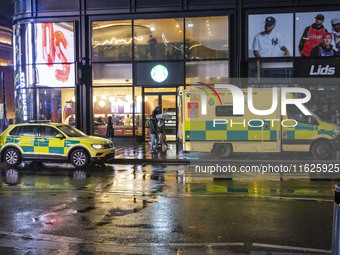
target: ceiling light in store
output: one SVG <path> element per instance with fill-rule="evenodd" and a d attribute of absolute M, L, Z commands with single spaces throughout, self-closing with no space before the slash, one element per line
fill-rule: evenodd
<path fill-rule="evenodd" d="M 101 98 L 104 100 L 106 100 L 107 96 L 106 98 L 106 95 L 102 95 Z"/>
<path fill-rule="evenodd" d="M 152 31 L 155 31 L 155 28 L 154 27 L 150 27 L 151 32 Z"/>
<path fill-rule="evenodd" d="M 112 38 L 110 39 L 112 40 L 106 40 L 102 43 L 97 43 L 92 47 L 94 48 L 98 47 L 96 46 L 104 45 L 108 44 L 109 45 L 125 43 L 126 44 L 130 44 L 132 42 L 132 38 L 128 39 L 130 40 L 121 39 L 117 39 L 114 37 Z M 134 39 L 138 41 L 142 41 L 143 40 L 143 36 L 138 36 L 140 37 L 134 37 Z"/>
<path fill-rule="evenodd" d="M 194 27 L 194 24 L 190 23 L 189 25 L 188 23 L 188 27 Z"/>
<path fill-rule="evenodd" d="M 177 23 L 176 27 L 178 28 L 179 26 Z"/>
<path fill-rule="evenodd" d="M 99 102 L 99 106 L 104 107 L 105 105 L 105 100 L 104 102 L 103 100 Z"/>

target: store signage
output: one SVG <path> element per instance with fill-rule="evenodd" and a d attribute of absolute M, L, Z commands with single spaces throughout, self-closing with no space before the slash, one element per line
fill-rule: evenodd
<path fill-rule="evenodd" d="M 327 64 L 324 68 L 322 65 L 319 65 L 317 68 L 315 65 L 311 65 L 310 72 L 309 74 L 312 75 L 334 75 L 335 73 L 335 67 L 331 67 L 328 65 Z"/>
<path fill-rule="evenodd" d="M 151 74 L 152 79 L 157 82 L 162 82 L 166 80 L 168 76 L 168 71 L 166 67 L 162 65 L 157 65 L 153 67 L 150 74 Z"/>
<path fill-rule="evenodd" d="M 296 58 L 294 61 L 294 76 L 298 78 L 325 78 L 340 77 L 340 73 L 337 69 L 339 59 L 332 57 L 325 57 L 323 58 Z"/>

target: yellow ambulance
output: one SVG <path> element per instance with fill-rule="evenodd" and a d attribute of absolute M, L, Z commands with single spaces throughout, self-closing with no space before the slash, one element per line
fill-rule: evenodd
<path fill-rule="evenodd" d="M 30 123 L 11 125 L 0 135 L 0 151 L 1 161 L 10 166 L 14 166 L 19 165 L 23 160 L 50 162 L 70 162 L 77 168 L 84 168 L 91 162 L 100 162 L 104 163 L 114 158 L 115 152 L 114 143 L 110 140 L 104 138 L 87 135 L 69 125 L 58 123 L 44 123 L 34 122 Z"/>
<path fill-rule="evenodd" d="M 289 89 L 279 88 L 264 88 L 238 89 L 243 95 L 239 95 L 241 99 L 237 104 L 233 98 L 234 94 L 229 89 L 217 88 L 207 85 L 204 85 L 184 90 L 180 96 L 180 118 L 182 122 L 179 126 L 184 151 L 214 152 L 213 154 L 222 157 L 230 157 L 233 152 L 279 152 L 284 151 L 311 152 L 314 158 L 319 159 L 329 158 L 333 150 L 340 150 L 340 126 L 324 122 L 315 114 L 302 104 L 296 104 L 286 103 L 299 98 L 299 94 L 293 93 L 288 93 Z M 259 112 L 266 113 L 266 115 L 258 115 Z M 284 96 L 287 101 L 282 101 Z"/>

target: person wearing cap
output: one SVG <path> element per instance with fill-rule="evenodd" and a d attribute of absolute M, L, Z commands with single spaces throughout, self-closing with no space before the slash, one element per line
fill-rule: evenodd
<path fill-rule="evenodd" d="M 324 15 L 320 14 L 318 14 L 315 18 L 315 23 L 314 23 L 310 26 L 306 27 L 300 40 L 299 47 L 300 54 L 305 57 L 309 57 L 311 52 L 313 48 L 323 42 L 323 36 L 328 32 L 326 28 L 323 25 L 324 19 Z"/>
<path fill-rule="evenodd" d="M 334 40 L 335 47 L 339 52 L 340 48 L 340 18 L 334 18 L 331 20 L 332 28 L 332 32 Z"/>
<path fill-rule="evenodd" d="M 323 42 L 313 48 L 310 54 L 311 57 L 324 56 L 333 56 L 337 53 L 336 52 L 333 48 L 332 41 L 332 33 L 328 32 L 323 36 Z"/>
<path fill-rule="evenodd" d="M 279 57 L 283 56 L 283 50 L 285 58 L 290 56 L 288 49 L 285 47 L 285 43 L 281 36 L 278 32 L 272 32 L 276 24 L 276 20 L 273 16 L 268 16 L 265 21 L 264 31 L 259 33 L 255 35 L 253 42 L 253 50 L 254 56 L 258 58 L 265 57 Z"/>

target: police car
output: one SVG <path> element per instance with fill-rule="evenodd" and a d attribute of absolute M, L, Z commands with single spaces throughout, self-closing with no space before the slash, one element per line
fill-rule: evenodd
<path fill-rule="evenodd" d="M 0 136 L 0 150 L 1 162 L 5 162 L 8 166 L 15 166 L 19 164 L 24 160 L 51 162 L 70 162 L 77 168 L 81 168 L 85 167 L 91 162 L 105 162 L 114 158 L 115 152 L 115 148 L 113 142 L 107 139 L 93 136 L 89 136 L 76 129 L 69 125 L 53 123 L 27 123 L 25 124 L 10 125 Z"/>

